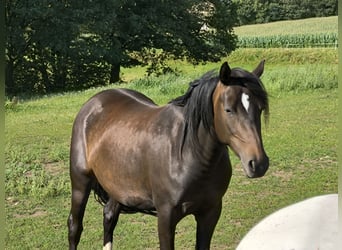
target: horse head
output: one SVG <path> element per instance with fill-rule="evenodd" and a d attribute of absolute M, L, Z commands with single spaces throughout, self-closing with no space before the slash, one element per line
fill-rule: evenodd
<path fill-rule="evenodd" d="M 241 160 L 244 170 L 248 177 L 253 178 L 263 176 L 267 171 L 269 164 L 269 159 L 265 152 L 263 145 L 261 131 L 261 115 L 263 111 L 267 117 L 268 111 L 268 101 L 267 94 L 259 78 L 262 74 L 264 69 L 264 61 L 261 61 L 252 73 L 239 68 L 231 69 L 226 61 L 221 67 L 219 77 L 219 81 L 213 95 L 214 123 L 215 131 L 219 141 L 229 146 Z"/>

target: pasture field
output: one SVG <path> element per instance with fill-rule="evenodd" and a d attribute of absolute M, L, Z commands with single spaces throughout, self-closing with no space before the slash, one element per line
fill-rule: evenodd
<path fill-rule="evenodd" d="M 333 16 L 331 17 L 311 18 L 299 20 L 282 21 L 253 25 L 247 25 L 234 28 L 235 32 L 238 36 L 238 46 L 241 48 L 275 48 L 279 47 L 288 48 L 286 47 L 295 48 L 320 47 L 337 47 L 337 37 L 338 31 L 337 16 Z"/>
<path fill-rule="evenodd" d="M 338 16 L 332 16 L 330 17 L 310 18 L 298 20 L 292 20 L 272 22 L 263 24 L 246 25 L 234 28 L 235 33 L 239 36 L 266 36 L 281 35 L 304 34 L 310 34 L 333 33 L 338 33 Z"/>
<path fill-rule="evenodd" d="M 237 158 L 231 152 L 231 158 L 233 165 L 233 174 L 230 186 L 224 198 L 223 210 L 212 241 L 212 249 L 234 249 L 247 231 L 262 218 L 282 207 L 315 195 L 337 193 L 338 180 L 337 173 L 337 51 L 333 49 L 245 49 L 236 51 L 226 59 L 233 68 L 237 66 L 252 70 L 262 58 L 267 60 L 262 80 L 270 94 L 270 118 L 268 124 L 263 124 L 263 136 L 265 149 L 270 158 L 270 169 L 262 179 L 247 179 Z M 204 65 L 191 66 L 182 61 L 174 65 L 183 71 L 177 75 L 145 78 L 140 68 L 124 69 L 123 77 L 127 83 L 117 86 L 110 86 L 78 92 L 55 95 L 21 101 L 17 104 L 6 103 L 5 144 L 6 238 L 5 249 L 67 249 L 67 229 L 66 222 L 70 207 L 70 187 L 68 167 L 69 143 L 73 119 L 83 103 L 94 94 L 103 89 L 117 87 L 133 88 L 144 93 L 161 105 L 184 93 L 188 83 L 208 70 L 220 68 L 221 62 Z M 133 215 L 121 215 L 115 234 L 115 249 L 158 249 L 157 226 L 157 219 L 148 215 L 137 214 Z M 84 219 L 84 229 L 79 249 L 100 249 L 102 245 L 102 207 L 90 195 Z M 176 249 L 193 249 L 195 237 L 195 221 L 190 215 L 178 224 L 176 236 Z"/>
<path fill-rule="evenodd" d="M 338 57 L 336 49 L 328 48 L 305 48 L 299 49 L 285 48 L 281 49 L 277 48 L 270 48 L 266 49 L 258 48 L 246 48 L 235 50 L 228 58 L 222 58 L 222 61 L 228 61 L 231 67 L 244 67 L 251 70 L 263 59 L 265 59 L 267 72 L 263 77 L 267 89 L 280 90 L 288 89 L 300 90 L 325 87 L 323 88 L 333 88 L 337 87 L 337 73 Z M 183 61 L 172 61 L 169 66 L 181 76 L 176 79 L 183 83 L 187 83 L 195 78 L 199 77 L 205 72 L 212 70 L 218 69 L 221 63 L 213 63 L 199 64 L 195 66 Z M 133 68 L 124 68 L 121 76 L 124 82 L 129 82 L 136 79 L 144 79 L 144 67 L 135 67 Z M 156 81 L 163 82 L 163 76 Z M 277 75 L 286 72 L 286 75 L 280 76 Z M 152 81 L 145 79 L 141 81 Z M 291 77 L 287 78 L 290 73 Z M 149 83 L 144 84 L 149 85 Z"/>

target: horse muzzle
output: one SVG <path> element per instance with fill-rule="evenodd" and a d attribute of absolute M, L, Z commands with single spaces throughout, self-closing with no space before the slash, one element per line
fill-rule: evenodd
<path fill-rule="evenodd" d="M 249 160 L 249 161 L 245 163 L 243 161 L 243 168 L 248 178 L 258 178 L 264 176 L 267 171 L 269 167 L 269 159 L 267 155 L 265 155 L 262 159 L 258 160 Z"/>

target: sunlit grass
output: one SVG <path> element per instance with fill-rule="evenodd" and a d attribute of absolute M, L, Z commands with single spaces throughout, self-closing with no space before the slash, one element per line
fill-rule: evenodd
<path fill-rule="evenodd" d="M 231 155 L 234 170 L 230 186 L 224 198 L 224 208 L 213 238 L 212 249 L 234 249 L 242 237 L 257 221 L 281 207 L 314 195 L 337 192 L 337 87 L 335 54 L 329 50 L 312 50 L 300 51 L 295 60 L 295 51 L 267 50 L 247 50 L 234 52 L 228 59 L 232 67 L 241 66 L 251 71 L 260 60 L 266 57 L 265 71 L 262 79 L 270 94 L 270 123 L 262 128 L 265 148 L 270 158 L 270 168 L 265 177 L 251 180 L 246 178 L 236 157 Z M 67 249 L 67 232 L 66 221 L 70 206 L 70 185 L 68 169 L 69 144 L 73 119 L 84 102 L 93 95 L 103 89 L 117 87 L 133 88 L 144 93 L 161 105 L 182 94 L 187 88 L 189 82 L 211 69 L 218 69 L 222 62 L 214 64 L 192 66 L 184 63 L 183 72 L 178 75 L 167 75 L 160 77 L 145 78 L 141 72 L 135 75 L 133 68 L 123 74 L 133 80 L 124 84 L 91 89 L 84 91 L 24 100 L 6 109 L 5 147 L 6 173 L 5 189 L 6 193 L 6 249 Z M 158 249 L 157 226 L 156 218 L 139 214 L 121 216 L 115 233 L 115 249 Z M 81 238 L 80 249 L 98 249 L 102 247 L 102 207 L 91 197 L 85 214 L 84 233 Z M 195 221 L 190 215 L 177 226 L 176 245 L 177 249 L 194 249 Z M 301 53 L 312 61 L 301 62 Z M 324 59 L 324 54 L 331 59 Z"/>
<path fill-rule="evenodd" d="M 337 16 L 332 16 L 330 17 L 310 18 L 306 19 L 281 21 L 266 23 L 264 24 L 246 25 L 240 27 L 236 27 L 234 30 L 238 36 L 263 36 L 274 35 L 297 34 L 309 34 L 332 33 L 338 33 L 338 27 Z"/>

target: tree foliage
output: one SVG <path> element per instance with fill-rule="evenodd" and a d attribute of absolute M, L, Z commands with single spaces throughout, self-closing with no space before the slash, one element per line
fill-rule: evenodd
<path fill-rule="evenodd" d="M 337 0 L 324 0 L 326 1 L 318 0 L 234 0 L 238 7 L 237 12 L 239 25 L 262 23 L 272 22 L 272 21 L 300 19 L 312 17 L 320 17 L 337 15 Z"/>
<path fill-rule="evenodd" d="M 79 89 L 115 82 L 119 80 L 120 72 L 120 66 L 146 65 L 150 66 L 149 73 L 153 72 L 153 68 L 163 72 L 168 68 L 164 60 L 181 58 L 196 63 L 210 61 L 215 61 L 235 49 L 237 39 L 232 30 L 236 22 L 236 4 L 229 0 L 210 0 L 206 1 L 192 0 L 135 1 L 131 0 L 102 0 L 74 1 L 28 0 L 24 1 L 12 0 L 6 2 L 6 94 L 11 95 L 24 92 L 46 93 Z"/>

